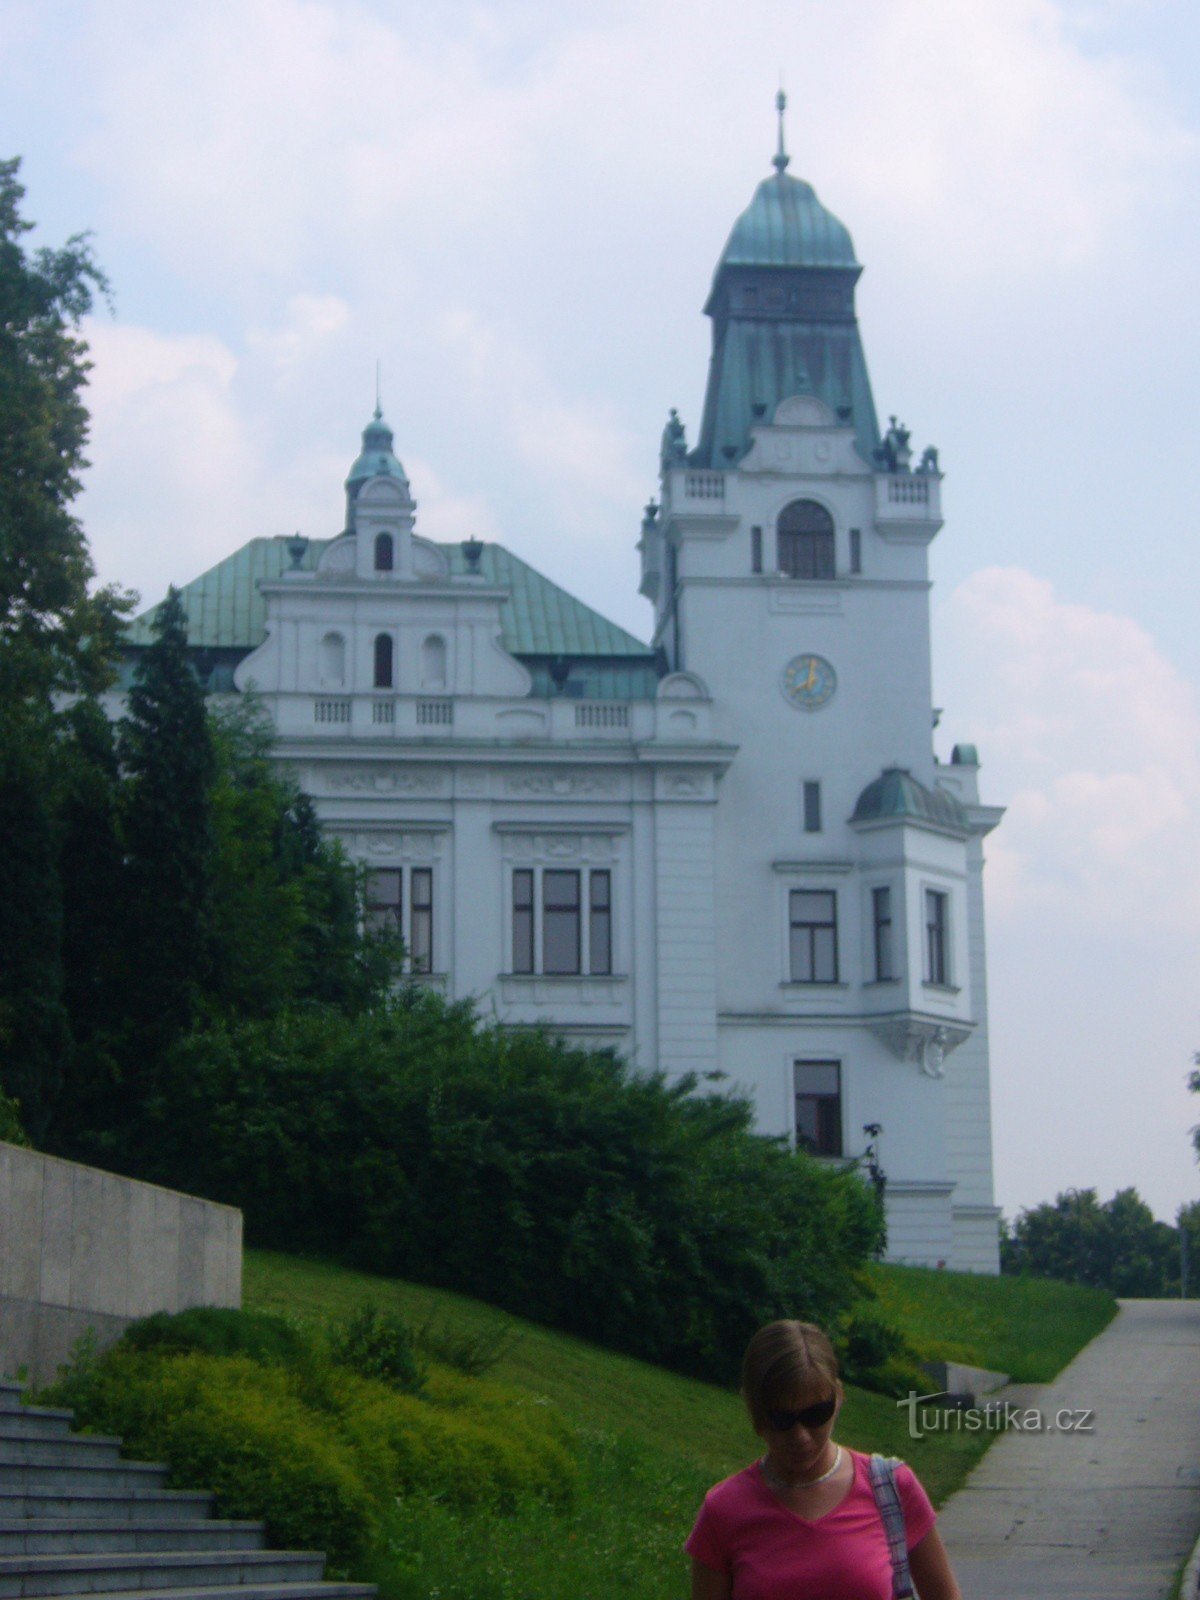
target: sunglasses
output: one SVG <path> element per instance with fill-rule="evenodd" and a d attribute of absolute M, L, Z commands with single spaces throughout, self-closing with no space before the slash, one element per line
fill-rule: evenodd
<path fill-rule="evenodd" d="M 828 1423 L 836 1411 L 837 1403 L 835 1396 L 826 1400 L 798 1410 L 780 1411 L 767 1411 L 766 1420 L 773 1431 L 786 1432 L 799 1425 L 810 1431 Z"/>

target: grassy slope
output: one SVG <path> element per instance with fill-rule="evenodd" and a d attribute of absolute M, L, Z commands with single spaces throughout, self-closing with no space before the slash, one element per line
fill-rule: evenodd
<path fill-rule="evenodd" d="M 359 1273 L 332 1264 L 255 1251 L 246 1257 L 245 1304 L 311 1323 L 338 1321 L 367 1299 L 398 1310 L 416 1325 L 428 1319 L 470 1333 L 515 1327 L 520 1334 L 490 1376 L 555 1403 L 576 1429 L 582 1484 L 574 1509 L 564 1516 L 534 1503 L 507 1517 L 462 1516 L 428 1501 L 397 1504 L 386 1549 L 365 1577 L 380 1585 L 380 1600 L 603 1600 L 685 1600 L 689 1583 L 681 1545 L 707 1487 L 752 1460 L 759 1448 L 736 1394 L 685 1378 L 501 1313 L 458 1295 Z M 1060 1365 L 1108 1319 L 1110 1307 L 1056 1286 L 886 1268 L 874 1274 L 882 1302 L 925 1354 L 943 1354 L 984 1366 L 1019 1368 L 1023 1343 L 1031 1338 L 1035 1363 Z M 950 1432 L 910 1441 L 903 1413 L 888 1399 L 849 1387 L 837 1436 L 854 1447 L 900 1455 L 910 1462 L 939 1504 L 958 1486 L 994 1436 Z"/>
<path fill-rule="evenodd" d="M 252 1250 L 246 1259 L 245 1304 L 311 1322 L 338 1320 L 367 1299 L 397 1309 L 416 1324 L 430 1316 L 472 1331 L 515 1325 L 522 1335 L 489 1376 L 501 1382 L 545 1396 L 560 1408 L 573 1425 L 591 1434 L 621 1435 L 685 1468 L 696 1470 L 706 1485 L 740 1468 L 758 1452 L 738 1396 L 707 1384 L 688 1379 L 531 1323 L 508 1317 L 483 1304 L 452 1293 L 366 1275 L 336 1265 Z M 906 1419 L 890 1399 L 850 1387 L 838 1437 L 856 1448 L 899 1454 L 912 1463 L 937 1502 L 957 1487 L 984 1448 L 977 1437 L 962 1435 L 917 1442 L 907 1438 Z"/>
<path fill-rule="evenodd" d="M 1105 1327 L 1117 1310 L 1115 1299 L 1105 1291 L 1032 1278 L 992 1277 L 875 1264 L 869 1270 L 881 1315 L 901 1328 L 925 1360 L 949 1360 L 1001 1371 L 1020 1382 L 1044 1382 L 1054 1377 L 1078 1350 Z"/>

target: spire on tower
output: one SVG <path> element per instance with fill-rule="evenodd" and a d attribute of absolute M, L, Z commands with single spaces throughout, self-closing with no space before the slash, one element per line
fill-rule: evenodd
<path fill-rule="evenodd" d="M 790 159 L 785 149 L 784 124 L 784 113 L 786 109 L 787 99 L 782 83 L 776 97 L 776 107 L 778 115 L 778 145 L 777 152 L 773 159 L 773 164 L 777 172 L 782 175 L 789 163 Z"/>

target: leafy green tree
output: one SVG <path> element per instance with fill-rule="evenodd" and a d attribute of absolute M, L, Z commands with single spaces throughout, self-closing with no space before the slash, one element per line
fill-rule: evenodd
<path fill-rule="evenodd" d="M 217 764 L 203 694 L 187 654 L 187 619 L 178 591 L 171 587 L 155 618 L 152 642 L 140 657 L 117 740 L 125 780 L 121 800 L 121 824 L 126 856 L 127 902 L 124 1005 L 150 1067 L 157 1051 L 193 1023 L 212 978 L 214 851 L 212 797 Z"/>
<path fill-rule="evenodd" d="M 1158 1221 L 1134 1188 L 1126 1188 L 1102 1204 L 1095 1189 L 1067 1190 L 1050 1202 L 1020 1212 L 1002 1243 L 1002 1269 L 1106 1288 L 1117 1295 L 1157 1297 L 1177 1289 L 1177 1234 L 1169 1225 Z"/>
<path fill-rule="evenodd" d="M 1187 1263 L 1187 1294 L 1189 1298 L 1200 1298 L 1200 1200 L 1195 1200 L 1181 1206 L 1177 1214 L 1176 1225 Z M 1182 1274 L 1183 1258 L 1181 1254 L 1180 1270 Z"/>
<path fill-rule="evenodd" d="M 218 1010 L 237 1016 L 267 1016 L 298 1002 L 328 1004 L 349 1012 L 361 1011 L 384 998 L 401 954 L 394 940 L 364 932 L 359 877 L 338 846 L 324 838 L 312 804 L 273 762 L 274 730 L 268 715 L 252 694 L 212 714 L 217 771 L 213 794 L 215 852 L 213 926 L 216 961 L 211 1001 Z"/>
<path fill-rule="evenodd" d="M 133 600 L 111 587 L 88 593 L 94 572 L 81 525 L 70 508 L 79 488 L 89 419 L 81 397 L 90 365 L 77 326 L 107 287 L 86 235 L 74 235 L 62 249 L 27 251 L 22 241 L 33 225 L 22 218 L 18 160 L 0 161 L 0 707 L 10 707 L 31 697 L 47 700 L 53 689 L 98 687 L 105 681 L 116 647 L 121 622 Z"/>
<path fill-rule="evenodd" d="M 62 908 L 51 797 L 53 778 L 49 741 L 44 737 L 43 718 L 15 716 L 11 709 L 0 721 L 0 963 L 0 1090 L 20 1101 L 25 1127 L 36 1143 L 41 1141 L 50 1123 L 71 1041 L 64 1002 L 61 951 Z"/>

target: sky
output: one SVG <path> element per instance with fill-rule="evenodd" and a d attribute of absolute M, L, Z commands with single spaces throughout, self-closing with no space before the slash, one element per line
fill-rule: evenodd
<path fill-rule="evenodd" d="M 864 264 L 858 306 L 877 407 L 940 448 L 947 524 L 932 548 L 934 671 L 943 760 L 957 740 L 980 746 L 984 797 L 1009 809 L 986 849 L 997 1196 L 1008 1216 L 1070 1187 L 1137 1188 L 1163 1218 L 1200 1193 L 1189 1129 L 1200 1113 L 1185 1078 L 1200 1041 L 1200 745 L 1196 432 L 1200 422 L 1200 207 L 1200 8 L 1180 0 L 596 0 L 413 3 L 377 0 L 0 0 L 0 154 L 19 154 L 37 244 L 89 228 L 115 294 L 90 322 L 92 461 L 80 507 L 100 575 L 156 600 L 257 534 L 329 535 L 341 528 L 342 482 L 374 402 L 375 365 L 426 536 L 496 539 L 644 639 L 650 608 L 637 594 L 636 538 L 669 406 L 697 431 L 710 339 L 701 308 L 724 237 L 769 167 L 779 75 L 788 87 L 791 167 L 849 227 Z"/>

